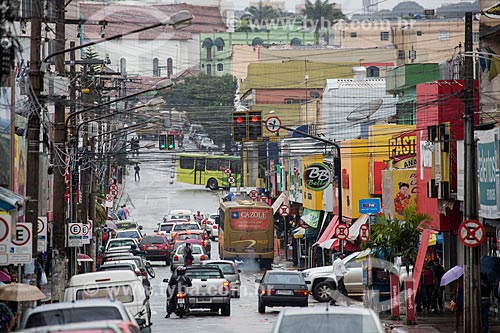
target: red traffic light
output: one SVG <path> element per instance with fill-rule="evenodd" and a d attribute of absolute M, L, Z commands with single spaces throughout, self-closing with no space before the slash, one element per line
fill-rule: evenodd
<path fill-rule="evenodd" d="M 254 115 L 251 117 L 251 122 L 258 122 L 259 119 L 258 116 Z"/>
<path fill-rule="evenodd" d="M 241 117 L 237 117 L 236 120 L 237 123 L 239 124 L 243 123 L 243 118 Z"/>

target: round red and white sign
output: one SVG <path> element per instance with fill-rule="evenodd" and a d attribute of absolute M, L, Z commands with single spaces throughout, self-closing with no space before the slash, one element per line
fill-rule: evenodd
<path fill-rule="evenodd" d="M 458 232 L 459 239 L 465 246 L 470 247 L 475 247 L 480 245 L 484 241 L 486 234 L 485 228 L 479 221 L 475 220 L 467 220 L 462 223 L 459 227 Z"/>
<path fill-rule="evenodd" d="M 252 200 L 256 200 L 258 198 L 259 194 L 257 190 L 252 190 L 249 192 L 249 196 Z"/>
<path fill-rule="evenodd" d="M 106 197 L 106 201 L 111 202 L 113 201 L 114 197 L 112 194 L 107 194 Z"/>
<path fill-rule="evenodd" d="M 46 226 L 45 225 L 45 221 L 42 219 L 38 218 L 37 233 L 39 234 L 43 232 Z"/>
<path fill-rule="evenodd" d="M 20 246 L 26 245 L 29 241 L 31 237 L 31 232 L 29 228 L 25 225 L 21 224 L 17 224 L 16 227 L 16 233 L 15 237 L 12 237 L 11 241 L 13 245 Z"/>
<path fill-rule="evenodd" d="M 280 206 L 279 210 L 279 214 L 284 217 L 288 216 L 289 214 L 290 216 L 290 210 L 289 206 L 283 205 L 281 206 Z"/>
<path fill-rule="evenodd" d="M 69 230 L 72 235 L 80 235 L 80 234 L 82 230 L 81 226 L 79 225 L 81 224 L 73 224 L 70 226 L 70 230 Z"/>
<path fill-rule="evenodd" d="M 235 182 L 235 178 L 231 176 L 229 178 L 228 176 L 228 181 L 230 184 L 234 184 Z"/>
<path fill-rule="evenodd" d="M 345 240 L 348 236 L 349 232 L 349 228 L 344 224 L 339 224 L 335 229 L 335 233 L 336 237 L 340 240 Z"/>
<path fill-rule="evenodd" d="M 9 234 L 10 230 L 10 223 L 4 219 L 5 218 L 0 217 L 0 242 L 2 242 L 6 239 Z"/>
<path fill-rule="evenodd" d="M 366 242 L 369 240 L 370 234 L 370 230 L 368 225 L 364 224 L 360 226 L 359 233 L 359 237 L 361 242 Z"/>
<path fill-rule="evenodd" d="M 231 175 L 232 172 L 231 169 L 225 169 L 224 171 L 226 175 Z"/>

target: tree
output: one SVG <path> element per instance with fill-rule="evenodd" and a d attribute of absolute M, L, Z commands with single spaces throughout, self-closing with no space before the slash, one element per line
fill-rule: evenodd
<path fill-rule="evenodd" d="M 257 6 L 250 6 L 245 9 L 245 13 L 242 17 L 236 30 L 241 32 L 242 31 L 246 31 L 255 30 L 262 31 L 267 29 L 267 23 L 271 20 L 277 19 L 281 15 L 281 11 L 274 8 L 268 5 L 264 5 L 260 0 Z"/>
<path fill-rule="evenodd" d="M 384 259 L 392 262 L 396 256 L 400 256 L 412 263 L 415 261 L 418 250 L 417 246 L 422 228 L 426 227 L 431 222 L 431 218 L 428 214 L 417 213 L 414 207 L 406 207 L 403 213 L 404 221 L 395 221 L 388 219 L 383 215 L 377 216 L 377 220 L 371 227 L 371 233 L 370 240 L 362 245 L 362 249 L 371 248 L 376 252 L 383 255 Z"/>
<path fill-rule="evenodd" d="M 197 77 L 187 77 L 183 82 L 176 85 L 166 93 L 165 98 L 166 102 L 165 106 L 167 109 L 174 108 L 179 111 L 186 111 L 191 122 L 194 123 L 202 124 L 209 135 L 218 145 L 222 145 L 231 134 L 230 125 L 231 114 L 234 109 L 234 102 L 237 86 L 236 78 L 228 74 L 221 76 L 210 76 L 205 74 L 201 74 Z"/>
<path fill-rule="evenodd" d="M 329 3 L 328 0 L 320 1 L 322 0 L 317 0 L 313 3 L 309 0 L 307 0 L 304 8 L 301 13 L 306 17 L 309 25 L 313 25 L 316 39 L 316 43 L 319 44 L 319 35 L 320 29 L 324 28 L 328 28 L 334 24 L 340 19 L 346 20 L 346 18 L 342 11 L 336 8 L 334 3 Z"/>
<path fill-rule="evenodd" d="M 91 45 L 90 47 L 85 48 L 84 53 L 82 57 L 82 59 L 90 60 L 94 60 L 99 58 L 99 56 L 97 52 L 95 52 Z M 101 71 L 101 66 L 96 64 L 91 64 L 90 66 L 89 64 L 90 74 L 102 72 Z"/>

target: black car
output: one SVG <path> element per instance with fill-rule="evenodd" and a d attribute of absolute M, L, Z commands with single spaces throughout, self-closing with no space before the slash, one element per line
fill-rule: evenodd
<path fill-rule="evenodd" d="M 264 313 L 266 306 L 270 307 L 277 306 L 293 306 L 308 307 L 308 288 L 300 272 L 296 271 L 276 271 L 267 271 L 262 278 L 254 281 L 259 284 L 258 291 L 258 309 L 259 313 Z"/>

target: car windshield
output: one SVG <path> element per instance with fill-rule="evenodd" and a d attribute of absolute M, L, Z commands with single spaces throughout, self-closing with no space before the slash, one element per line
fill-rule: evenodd
<path fill-rule="evenodd" d="M 187 269 L 185 275 L 188 277 L 192 279 L 200 279 L 219 278 L 223 278 L 218 270 L 206 269 L 195 269 L 191 270 Z"/>
<path fill-rule="evenodd" d="M 102 265 L 96 270 L 99 271 L 106 271 L 125 270 L 129 270 L 134 271 L 135 269 L 136 268 L 132 265 Z"/>
<path fill-rule="evenodd" d="M 116 225 L 118 229 L 126 229 L 135 228 L 137 227 L 137 223 L 134 221 L 116 221 L 115 224 Z"/>
<path fill-rule="evenodd" d="M 126 263 L 135 263 L 136 266 L 140 268 L 141 267 L 143 266 L 143 262 L 141 258 L 139 257 L 119 257 L 115 258 L 111 258 L 112 260 L 113 261 L 120 261 Z"/>
<path fill-rule="evenodd" d="M 194 239 L 199 240 L 201 239 L 201 236 L 198 234 L 194 234 L 188 233 L 190 234 L 178 234 L 178 240 Z"/>
<path fill-rule="evenodd" d="M 134 244 L 135 244 L 133 240 L 112 240 L 108 243 L 109 248 L 113 248 L 126 246 L 130 246 Z"/>
<path fill-rule="evenodd" d="M 114 307 L 82 307 L 78 308 L 70 308 L 46 311 L 31 314 L 26 323 L 25 328 L 42 327 L 52 325 L 59 325 L 73 323 L 85 322 L 101 320 L 122 320 L 124 319 L 118 309 Z"/>
<path fill-rule="evenodd" d="M 163 224 L 161 225 L 160 226 L 160 231 L 164 232 L 168 232 L 167 233 L 171 231 L 173 227 L 173 224 Z"/>
<path fill-rule="evenodd" d="M 283 284 L 305 284 L 301 275 L 299 274 L 280 274 L 272 273 L 268 275 L 267 280 L 266 282 L 270 283 Z"/>
<path fill-rule="evenodd" d="M 102 298 L 107 298 L 114 299 L 123 303 L 131 303 L 134 299 L 134 294 L 130 285 L 119 285 L 112 287 L 101 287 L 93 288 L 90 286 L 77 290 L 76 295 L 76 300 L 80 300 Z"/>
<path fill-rule="evenodd" d="M 142 245 L 151 244 L 164 244 L 164 238 L 163 238 L 160 236 L 146 236 L 141 242 L 140 244 Z"/>
<path fill-rule="evenodd" d="M 122 231 L 117 233 L 116 238 L 138 238 L 139 236 L 138 232 L 134 230 L 135 231 Z"/>
<path fill-rule="evenodd" d="M 334 314 L 326 312 L 319 314 L 288 315 L 283 316 L 278 333 L 308 332 L 323 333 L 334 333 L 353 332 L 374 333 L 379 332 L 373 318 L 367 315 L 347 314 Z"/>
<path fill-rule="evenodd" d="M 199 229 L 198 225 L 196 224 L 178 224 L 174 226 L 174 231 L 192 230 L 195 230 Z"/>
<path fill-rule="evenodd" d="M 170 215 L 169 218 L 172 219 L 179 219 L 190 220 L 190 215 Z"/>
<path fill-rule="evenodd" d="M 223 274 L 236 274 L 234 267 L 234 265 L 230 263 L 210 263 L 210 265 L 215 265 L 219 267 L 222 271 Z"/>
<path fill-rule="evenodd" d="M 192 254 L 202 254 L 202 251 L 200 246 L 192 246 Z M 182 255 L 185 246 L 180 246 L 177 250 L 177 254 L 178 254 Z"/>

